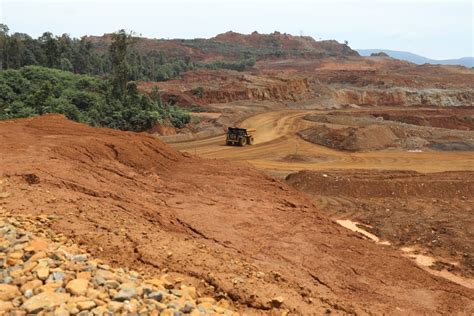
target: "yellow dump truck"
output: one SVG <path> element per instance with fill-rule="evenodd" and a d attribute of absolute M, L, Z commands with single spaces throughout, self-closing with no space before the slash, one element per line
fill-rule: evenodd
<path fill-rule="evenodd" d="M 256 131 L 255 129 L 250 129 L 233 127 L 229 127 L 227 131 L 226 138 L 226 145 L 240 145 L 238 146 L 252 145 L 254 142 L 254 138 L 253 136 Z"/>

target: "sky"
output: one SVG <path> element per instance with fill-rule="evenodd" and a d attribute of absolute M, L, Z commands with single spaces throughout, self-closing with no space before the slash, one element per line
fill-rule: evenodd
<path fill-rule="evenodd" d="M 74 37 L 86 35 L 100 35 L 122 29 L 132 30 L 145 37 L 160 38 L 208 38 L 230 30 L 248 34 L 254 31 L 261 33 L 270 33 L 275 31 L 297 35 L 308 35 L 318 39 L 334 39 L 340 42 L 347 40 L 352 48 L 376 48 L 407 51 L 436 59 L 448 59 L 474 55 L 473 21 L 474 9 L 473 0 L 273 0 L 131 0 L 127 1 L 119 0 L 0 0 L 0 22 L 8 25 L 12 32 L 26 33 L 36 38 L 46 31 L 59 35 L 67 33 Z"/>

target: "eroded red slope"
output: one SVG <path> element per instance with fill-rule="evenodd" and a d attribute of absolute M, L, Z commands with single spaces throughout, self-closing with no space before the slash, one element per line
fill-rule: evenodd
<path fill-rule="evenodd" d="M 390 247 L 378 246 L 335 224 L 318 211 L 306 196 L 277 180 L 272 179 L 249 167 L 233 165 L 223 161 L 200 159 L 180 154 L 150 135 L 93 128 L 69 121 L 60 116 L 49 115 L 37 118 L 0 122 L 0 175 L 3 179 L 2 190 L 11 194 L 1 201 L 4 208 L 17 212 L 56 214 L 60 216 L 52 228 L 84 244 L 96 255 L 111 262 L 147 270 L 166 269 L 194 276 L 214 286 L 216 295 L 229 295 L 243 309 L 255 313 L 270 309 L 270 299 L 280 296 L 285 299 L 281 308 L 304 314 L 322 313 L 327 310 L 363 313 L 473 313 L 474 291 L 428 274 Z"/>

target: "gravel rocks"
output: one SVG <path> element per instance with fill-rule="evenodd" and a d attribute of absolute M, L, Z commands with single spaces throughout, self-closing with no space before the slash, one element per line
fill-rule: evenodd
<path fill-rule="evenodd" d="M 30 298 L 24 302 L 21 308 L 25 310 L 29 313 L 37 313 L 43 310 L 48 309 L 52 309 L 61 305 L 62 304 L 67 302 L 71 295 L 68 294 L 52 292 L 53 291 L 46 291 L 36 295 Z"/>
<path fill-rule="evenodd" d="M 86 279 L 74 279 L 67 284 L 66 289 L 71 294 L 80 296 L 85 294 L 87 290 L 89 281 Z"/>
<path fill-rule="evenodd" d="M 12 299 L 20 295 L 20 293 L 17 286 L 6 284 L 0 284 L 0 300 L 5 301 L 11 300 Z"/>
<path fill-rule="evenodd" d="M 210 314 L 239 315 L 231 310 L 229 302 L 225 300 L 217 301 L 210 297 L 198 297 L 195 287 L 182 285 L 179 287 L 168 280 L 167 275 L 150 277 L 124 268 L 114 269 L 97 259 L 93 258 L 63 236 L 56 235 L 45 225 L 50 221 L 55 219 L 44 216 L 33 217 L 29 216 L 12 216 L 3 211 L 0 215 L 0 314 L 24 315 L 27 313 L 49 315 L 123 315 L 133 314 L 148 315 L 201 315 Z"/>

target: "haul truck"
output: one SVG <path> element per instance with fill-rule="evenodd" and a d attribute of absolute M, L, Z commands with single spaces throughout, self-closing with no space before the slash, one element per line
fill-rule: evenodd
<path fill-rule="evenodd" d="M 252 145 L 254 142 L 254 138 L 253 136 L 256 131 L 255 129 L 250 129 L 233 127 L 229 127 L 227 131 L 226 138 L 226 145 L 240 145 L 238 146 Z"/>

